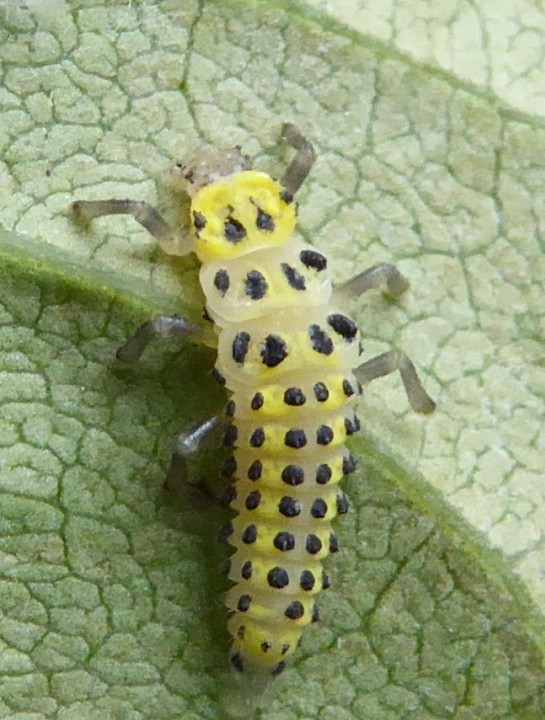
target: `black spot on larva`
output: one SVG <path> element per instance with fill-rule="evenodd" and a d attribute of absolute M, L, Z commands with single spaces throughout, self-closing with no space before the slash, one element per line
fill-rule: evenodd
<path fill-rule="evenodd" d="M 333 554 L 339 551 L 339 548 L 337 536 L 333 533 L 330 534 L 329 547 L 329 552 Z"/>
<path fill-rule="evenodd" d="M 252 599 L 250 595 L 246 594 L 241 596 L 237 604 L 237 610 L 241 612 L 246 612 L 250 607 Z"/>
<path fill-rule="evenodd" d="M 240 653 L 234 653 L 231 657 L 231 663 L 234 668 L 239 672 L 243 672 L 244 668 L 243 661 L 241 656 Z"/>
<path fill-rule="evenodd" d="M 267 580 L 270 587 L 277 589 L 281 589 L 286 587 L 289 583 L 289 576 L 287 571 L 283 568 L 277 567 L 273 567 L 269 572 L 267 576 Z"/>
<path fill-rule="evenodd" d="M 283 516 L 291 518 L 299 515 L 301 511 L 301 506 L 300 501 L 292 497 L 284 496 L 279 503 L 278 507 L 280 512 Z"/>
<path fill-rule="evenodd" d="M 281 661 L 275 666 L 271 672 L 271 675 L 276 677 L 277 676 L 281 674 L 284 670 L 286 666 L 285 662 Z"/>
<path fill-rule="evenodd" d="M 331 585 L 329 576 L 323 571 L 322 572 L 322 577 L 321 575 L 322 583 L 322 589 L 326 589 L 330 588 L 330 584 Z"/>
<path fill-rule="evenodd" d="M 290 533 L 286 532 L 278 532 L 275 537 L 273 543 L 276 548 L 282 551 L 287 551 L 292 550 L 295 546 L 295 540 L 294 536 Z"/>
<path fill-rule="evenodd" d="M 237 630 L 236 635 L 241 639 L 243 639 L 245 635 L 246 627 L 243 625 L 241 625 Z"/>
<path fill-rule="evenodd" d="M 246 544 L 252 544 L 256 542 L 257 538 L 257 529 L 255 525 L 247 526 L 242 535 L 242 542 Z"/>
<path fill-rule="evenodd" d="M 262 462 L 259 460 L 255 460 L 248 469 L 247 474 L 248 479 L 255 481 L 259 480 L 261 478 L 263 466 Z"/>
<path fill-rule="evenodd" d="M 241 569 L 241 577 L 246 580 L 249 580 L 252 576 L 253 569 L 252 566 L 252 562 L 249 560 L 244 563 L 244 564 Z"/>
<path fill-rule="evenodd" d="M 316 519 L 322 519 L 326 516 L 328 508 L 326 503 L 323 499 L 319 498 L 312 503 L 311 509 L 311 515 Z"/>
<path fill-rule="evenodd" d="M 350 380 L 344 379 L 342 384 L 343 392 L 345 396 L 350 397 L 355 394 L 355 390 L 349 381 Z"/>
<path fill-rule="evenodd" d="M 232 487 L 227 488 L 223 494 L 220 501 L 220 505 L 223 507 L 228 507 L 235 500 L 237 496 L 237 492 L 235 486 L 230 486 Z"/>
<path fill-rule="evenodd" d="M 221 473 L 222 477 L 228 478 L 232 477 L 235 473 L 237 469 L 237 463 L 235 458 L 232 456 L 225 461 L 225 462 Z"/>
<path fill-rule="evenodd" d="M 265 296 L 268 289 L 268 284 L 264 276 L 258 270 L 251 270 L 247 275 L 245 281 L 245 294 L 253 300 L 260 300 Z"/>
<path fill-rule="evenodd" d="M 249 349 L 250 340 L 251 338 L 250 334 L 244 331 L 241 331 L 236 334 L 232 344 L 232 357 L 235 362 L 239 364 L 243 364 Z"/>
<path fill-rule="evenodd" d="M 268 367 L 271 368 L 278 366 L 288 355 L 287 345 L 281 336 L 275 335 L 268 335 L 265 340 L 264 346 L 261 351 L 262 362 Z"/>
<path fill-rule="evenodd" d="M 242 224 L 233 217 L 229 216 L 224 223 L 224 234 L 227 241 L 233 244 L 237 244 L 245 238 L 247 234 L 246 230 Z"/>
<path fill-rule="evenodd" d="M 213 368 L 212 375 L 214 379 L 215 379 L 217 383 L 223 386 L 226 382 L 225 378 L 220 372 L 217 368 Z"/>
<path fill-rule="evenodd" d="M 202 230 L 206 226 L 207 222 L 206 218 L 202 213 L 195 211 L 193 213 L 193 222 L 194 226 L 197 231 Z"/>
<path fill-rule="evenodd" d="M 328 400 L 329 396 L 329 391 L 326 385 L 321 382 L 317 382 L 314 386 L 314 392 L 317 402 L 324 402 Z"/>
<path fill-rule="evenodd" d="M 265 433 L 263 428 L 257 428 L 252 434 L 250 438 L 249 443 L 252 448 L 257 448 L 262 447 L 265 441 Z"/>
<path fill-rule="evenodd" d="M 353 435 L 356 431 L 356 428 L 351 418 L 347 417 L 344 421 L 344 424 L 346 435 L 349 436 Z"/>
<path fill-rule="evenodd" d="M 265 212 L 260 208 L 257 209 L 256 227 L 260 230 L 268 232 L 273 232 L 275 228 L 275 224 L 273 218 L 269 214 Z"/>
<path fill-rule="evenodd" d="M 356 467 L 356 462 L 351 453 L 343 458 L 343 465 L 342 470 L 345 475 L 349 474 L 355 471 Z"/>
<path fill-rule="evenodd" d="M 328 323 L 336 333 L 340 335 L 345 339 L 350 342 L 354 339 L 357 334 L 358 329 L 356 323 L 348 317 L 344 315 L 335 313 L 329 315 L 327 319 Z"/>
<path fill-rule="evenodd" d="M 295 290 L 302 291 L 306 290 L 305 277 L 299 272 L 294 268 L 287 263 L 281 263 L 281 268 L 284 275 L 287 281 L 291 288 Z"/>
<path fill-rule="evenodd" d="M 328 465 L 324 463 L 319 465 L 316 472 L 316 484 L 327 484 L 331 480 L 332 474 L 332 470 Z"/>
<path fill-rule="evenodd" d="M 304 469 L 296 465 L 291 464 L 285 467 L 282 472 L 282 481 L 286 484 L 290 486 L 296 486 L 301 485 L 304 481 Z"/>
<path fill-rule="evenodd" d="M 354 416 L 354 424 L 355 432 L 358 432 L 361 428 L 361 424 L 359 419 L 355 414 Z"/>
<path fill-rule="evenodd" d="M 300 579 L 300 586 L 302 590 L 306 591 L 310 591 L 314 588 L 315 582 L 315 578 L 312 572 L 308 570 L 304 570 L 301 574 Z"/>
<path fill-rule="evenodd" d="M 263 641 L 260 646 L 261 650 L 266 653 L 267 652 L 271 649 L 272 646 L 270 642 L 266 641 Z"/>
<path fill-rule="evenodd" d="M 259 410 L 263 405 L 264 401 L 264 397 L 262 393 L 261 392 L 257 392 L 252 399 L 251 404 L 251 409 L 255 411 Z"/>
<path fill-rule="evenodd" d="M 347 497 L 341 491 L 337 496 L 336 505 L 338 514 L 344 514 L 348 512 L 349 508 L 349 503 Z"/>
<path fill-rule="evenodd" d="M 320 617 L 319 609 L 318 609 L 317 605 L 314 605 L 312 615 L 311 622 L 314 623 L 319 622 L 321 618 Z"/>
<path fill-rule="evenodd" d="M 281 650 L 281 654 L 284 655 L 289 651 L 290 647 L 291 646 L 287 643 L 285 643 L 284 645 L 283 643 Z"/>
<path fill-rule="evenodd" d="M 307 439 L 304 430 L 300 429 L 292 429 L 287 432 L 285 436 L 284 444 L 289 447 L 296 449 L 299 449 L 303 447 L 307 444 Z"/>
<path fill-rule="evenodd" d="M 317 554 L 321 551 L 322 547 L 322 542 L 318 536 L 314 534 L 308 534 L 306 542 L 306 550 L 309 554 L 313 555 Z"/>
<path fill-rule="evenodd" d="M 291 204 L 293 202 L 294 198 L 293 194 L 289 192 L 285 189 L 280 195 L 281 200 L 287 204 Z"/>
<path fill-rule="evenodd" d="M 230 279 L 228 271 L 225 269 L 221 269 L 216 272 L 213 283 L 216 288 L 219 292 L 223 298 L 228 290 L 230 285 Z"/>
<path fill-rule="evenodd" d="M 291 406 L 301 406 L 306 403 L 306 398 L 303 392 L 300 388 L 293 387 L 286 390 L 284 394 L 284 404 Z"/>
<path fill-rule="evenodd" d="M 294 601 L 289 604 L 284 613 L 287 618 L 292 620 L 296 620 L 301 619 L 304 615 L 304 608 L 303 604 L 299 601 Z"/>
<path fill-rule="evenodd" d="M 232 400 L 231 400 L 227 403 L 225 412 L 228 417 L 233 417 L 235 413 L 236 407 L 236 403 Z"/>
<path fill-rule="evenodd" d="M 225 447 L 233 447 L 236 442 L 238 438 L 238 428 L 234 425 L 230 425 L 225 434 L 223 443 Z"/>
<path fill-rule="evenodd" d="M 317 444 L 324 446 L 329 445 L 332 441 L 334 437 L 334 433 L 331 427 L 325 425 L 321 425 L 317 430 L 316 434 L 316 438 Z"/>
<path fill-rule="evenodd" d="M 327 264 L 327 259 L 320 253 L 315 251 L 309 250 L 302 250 L 299 256 L 302 263 L 307 267 L 312 268 L 318 271 L 322 271 L 326 268 Z"/>
<path fill-rule="evenodd" d="M 329 335 L 316 324 L 309 325 L 308 331 L 313 350 L 319 353 L 327 356 L 332 354 L 334 349 L 334 345 Z"/>
<path fill-rule="evenodd" d="M 261 501 L 261 493 L 257 490 L 253 490 L 247 497 L 245 503 L 246 509 L 251 510 L 256 509 L 259 505 Z"/>

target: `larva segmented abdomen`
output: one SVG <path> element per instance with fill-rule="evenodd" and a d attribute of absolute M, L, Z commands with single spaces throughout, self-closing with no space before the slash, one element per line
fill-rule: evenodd
<path fill-rule="evenodd" d="M 233 449 L 233 456 L 226 466 L 233 479 L 231 506 L 236 512 L 228 542 L 234 547 L 229 577 L 235 584 L 227 594 L 226 604 L 230 612 L 229 629 L 233 639 L 232 664 L 239 670 L 250 667 L 278 673 L 297 646 L 304 626 L 318 619 L 314 596 L 330 584 L 321 561 L 338 547 L 330 522 L 336 515 L 348 511 L 347 500 L 338 485 L 344 475 L 354 470 L 354 461 L 345 447 L 345 439 L 360 428 L 352 406 L 361 390 L 351 371 L 359 358 L 359 333 L 351 318 L 329 307 L 330 291 L 325 257 L 299 242 L 295 259 L 293 245 L 267 252 L 256 251 L 245 258 L 242 272 L 239 260 L 206 266 L 201 273 L 209 313 L 221 327 L 216 374 L 233 394 L 226 411 L 233 419 L 225 437 L 225 444 Z M 225 309 L 231 301 L 230 312 L 239 308 L 243 321 L 228 322 Z M 248 296 L 248 286 L 257 299 L 245 304 L 233 303 L 232 297 Z M 261 306 L 256 300 L 265 300 L 271 285 L 277 286 Z M 289 296 L 297 283 L 297 303 Z M 283 276 L 285 288 L 281 294 L 277 285 Z M 310 285 L 317 292 L 305 292 Z M 277 313 L 269 312 L 272 302 Z"/>

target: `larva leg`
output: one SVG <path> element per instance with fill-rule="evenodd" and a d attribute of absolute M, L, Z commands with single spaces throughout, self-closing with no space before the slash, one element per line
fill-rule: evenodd
<path fill-rule="evenodd" d="M 170 226 L 156 209 L 144 201 L 134 201 L 127 199 L 109 199 L 105 200 L 91 201 L 79 200 L 74 202 L 68 207 L 78 221 L 86 223 L 98 218 L 109 215 L 130 215 L 152 235 L 167 254 L 182 255 L 189 253 L 192 249 L 189 241 L 185 241 L 176 235 Z"/>
<path fill-rule="evenodd" d="M 334 290 L 336 301 L 340 297 L 356 297 L 370 290 L 385 285 L 388 291 L 392 296 L 397 297 L 406 291 L 409 287 L 409 282 L 396 266 L 390 263 L 380 263 L 363 271 Z"/>
<path fill-rule="evenodd" d="M 364 363 L 355 370 L 355 375 L 362 384 L 366 384 L 378 378 L 399 370 L 411 406 L 417 413 L 430 414 L 435 410 L 436 404 L 426 392 L 423 387 L 414 365 L 408 356 L 402 351 L 396 348 L 371 359 Z"/>
<path fill-rule="evenodd" d="M 315 152 L 312 143 L 300 133 L 300 131 L 291 123 L 284 123 L 282 126 L 282 135 L 288 144 L 298 152 L 288 167 L 281 181 L 282 184 L 289 193 L 294 194 L 297 192 L 308 175 L 315 160 Z"/>
<path fill-rule="evenodd" d="M 188 431 L 183 433 L 179 436 L 171 459 L 171 463 L 165 481 L 165 487 L 172 489 L 181 482 L 183 483 L 192 482 L 190 460 L 193 456 L 215 437 L 221 437 L 220 432 L 225 426 L 225 421 L 219 416 L 215 416 L 195 426 Z"/>
<path fill-rule="evenodd" d="M 194 324 L 181 317 L 160 315 L 140 326 L 131 338 L 118 349 L 116 356 L 118 360 L 130 363 L 138 361 L 148 344 L 156 337 L 175 338 L 179 337 L 194 343 L 200 343 L 214 347 L 216 343 L 216 336 L 211 328 Z"/>
<path fill-rule="evenodd" d="M 81 222 L 89 222 L 94 219 L 108 215 L 116 215 L 123 214 L 130 215 L 161 243 L 172 241 L 173 232 L 168 224 L 156 209 L 144 201 L 109 199 L 96 201 L 75 201 L 70 206 L 71 211 Z"/>

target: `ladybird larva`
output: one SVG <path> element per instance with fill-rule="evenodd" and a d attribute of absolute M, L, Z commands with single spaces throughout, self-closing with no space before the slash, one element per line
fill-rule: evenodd
<path fill-rule="evenodd" d="M 126 200 L 76 201 L 70 208 L 83 221 L 109 214 L 132 214 L 171 255 L 194 251 L 201 263 L 200 280 L 206 299 L 205 318 L 215 324 L 215 333 L 178 318 L 158 317 L 146 324 L 117 352 L 121 360 L 136 361 L 153 335 L 177 335 L 218 347 L 214 376 L 231 394 L 225 413 L 230 422 L 223 441 L 233 451 L 223 473 L 232 479 L 227 501 L 237 515 L 224 536 L 233 549 L 229 578 L 234 582 L 226 597 L 232 643 L 231 662 L 235 670 L 256 669 L 278 675 L 296 650 L 305 626 L 319 619 L 314 597 L 330 584 L 321 563 L 339 548 L 330 521 L 348 510 L 348 502 L 338 485 L 356 466 L 344 443 L 361 428 L 353 408 L 361 393 L 361 384 L 399 369 L 412 407 L 418 412 L 431 413 L 436 405 L 424 390 L 409 358 L 397 348 L 360 365 L 360 337 L 357 325 L 337 304 L 343 289 L 334 297 L 325 254 L 293 237 L 296 220 L 294 196 L 314 162 L 314 148 L 293 125 L 285 123 L 282 135 L 298 151 L 280 183 L 265 173 L 249 169 L 248 159 L 237 147 L 214 156 L 207 152 L 190 168 L 178 163 L 176 171 L 191 198 L 192 236 L 181 242 L 158 212 L 145 203 Z M 392 264 L 383 263 L 363 272 L 343 287 L 358 294 L 385 282 L 393 296 L 405 291 L 409 283 Z M 203 438 L 222 424 L 215 417 L 180 438 L 177 453 L 182 456 L 194 452 Z"/>

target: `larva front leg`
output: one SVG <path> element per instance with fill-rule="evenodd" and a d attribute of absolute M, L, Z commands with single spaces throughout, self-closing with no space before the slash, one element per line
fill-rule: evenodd
<path fill-rule="evenodd" d="M 315 160 L 315 152 L 312 143 L 291 123 L 286 122 L 282 126 L 282 135 L 288 144 L 292 146 L 298 152 L 286 170 L 281 182 L 286 191 L 292 195 L 296 193 L 304 182 L 310 171 Z"/>
<path fill-rule="evenodd" d="M 192 248 L 189 241 L 185 241 L 176 234 L 158 211 L 149 204 L 143 201 L 135 201 L 127 199 L 106 199 L 97 201 L 77 200 L 69 205 L 69 210 L 77 220 L 83 223 L 88 223 L 93 220 L 107 215 L 130 215 L 155 238 L 165 253 L 173 255 L 184 255 L 190 252 Z"/>
<path fill-rule="evenodd" d="M 158 211 L 146 202 L 116 199 L 106 199 L 95 201 L 86 201 L 80 200 L 73 202 L 70 206 L 70 210 L 78 220 L 87 223 L 97 218 L 109 215 L 130 215 L 152 235 L 160 243 L 171 242 L 173 235 L 171 228 Z"/>

